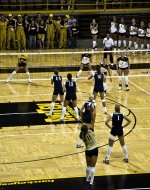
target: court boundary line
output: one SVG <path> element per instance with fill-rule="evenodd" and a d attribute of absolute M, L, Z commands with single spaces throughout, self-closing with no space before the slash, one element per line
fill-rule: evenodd
<path fill-rule="evenodd" d="M 135 188 L 123 189 L 125 188 L 121 189 L 115 189 L 118 190 L 150 190 L 150 187 L 145 187 L 147 188 Z"/>
<path fill-rule="evenodd" d="M 142 91 L 148 94 L 149 96 L 150 94 L 150 92 L 149 92 L 146 90 L 142 88 L 138 85 L 130 80 L 129 79 L 129 83 L 130 83 L 141 90 Z"/>

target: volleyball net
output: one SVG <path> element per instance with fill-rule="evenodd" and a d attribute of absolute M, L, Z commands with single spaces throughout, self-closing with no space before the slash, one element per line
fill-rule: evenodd
<path fill-rule="evenodd" d="M 18 61 L 18 56 L 22 54 L 27 54 L 28 56 L 27 62 L 28 62 L 29 71 L 31 74 L 32 79 L 47 79 L 51 76 L 51 72 L 52 72 L 57 68 L 61 72 L 63 72 L 63 76 L 66 76 L 66 72 L 71 72 L 75 71 L 75 72 L 79 70 L 81 59 L 81 55 L 86 52 L 84 51 L 76 51 L 76 50 L 71 52 L 69 51 L 63 52 L 60 50 L 56 51 L 58 52 L 46 51 L 39 51 L 20 53 L 14 52 L 4 53 L 0 53 L 0 80 L 5 80 L 7 75 L 13 71 L 17 65 Z M 115 70 L 115 66 L 117 58 L 120 56 L 121 52 L 124 52 L 129 58 L 131 65 L 131 69 L 136 69 L 137 73 L 139 72 L 139 69 L 144 69 L 146 73 L 150 68 L 150 56 L 149 52 L 145 49 L 146 50 L 136 50 L 135 54 L 133 54 L 133 50 L 128 50 L 126 51 L 122 50 L 117 52 L 111 51 L 105 51 L 105 52 L 109 53 L 111 52 L 113 53 L 114 61 L 114 65 L 113 69 Z M 88 50 L 90 51 L 85 53 L 91 53 L 91 59 L 92 63 L 91 64 L 93 68 L 98 64 L 102 62 L 103 62 L 103 57 L 104 51 L 94 51 L 95 52 Z M 24 70 L 20 69 L 19 73 L 16 75 L 14 79 L 25 79 L 26 77 L 24 74 Z M 110 64 L 109 60 L 109 56 L 108 54 L 107 63 Z"/>

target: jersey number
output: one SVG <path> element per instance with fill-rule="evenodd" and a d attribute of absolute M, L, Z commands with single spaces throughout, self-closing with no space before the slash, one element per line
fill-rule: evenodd
<path fill-rule="evenodd" d="M 73 82 L 69 82 L 69 86 L 73 86 Z"/>

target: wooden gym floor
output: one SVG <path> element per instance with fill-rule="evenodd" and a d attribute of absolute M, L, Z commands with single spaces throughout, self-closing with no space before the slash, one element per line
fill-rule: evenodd
<path fill-rule="evenodd" d="M 13 126 L 5 127 L 0 130 L 0 182 L 20 181 L 44 179 L 73 178 L 85 176 L 85 167 L 84 148 L 76 149 L 76 145 L 79 133 L 78 127 L 79 123 L 67 124 L 48 124 L 50 123 L 42 125 L 20 126 Z M 100 98 L 97 96 L 97 111 L 95 129 L 96 134 L 100 148 L 98 161 L 96 167 L 96 176 L 118 175 L 150 173 L 150 145 L 149 141 L 150 133 L 150 124 L 149 120 L 150 104 L 150 89 L 149 84 L 150 78 L 150 69 L 145 69 L 143 70 L 133 70 L 130 72 L 129 85 L 130 91 L 126 92 L 124 88 L 120 92 L 118 89 L 118 82 L 115 71 L 112 72 L 114 77 L 112 84 L 109 79 L 107 79 L 108 89 L 108 96 L 106 97 L 106 101 L 109 114 L 113 112 L 114 107 L 117 102 L 124 106 L 120 107 L 124 113 L 128 115 L 132 122 L 124 131 L 126 135 L 129 132 L 125 139 L 129 155 L 129 164 L 122 163 L 123 156 L 122 151 L 118 142 L 115 142 L 110 160 L 110 165 L 104 165 L 102 162 L 105 156 L 107 148 L 107 143 L 109 135 L 109 129 L 104 124 L 106 117 L 103 113 Z M 7 84 L 2 81 L 0 83 L 0 87 L 1 91 L 0 96 L 0 103 L 25 102 L 46 102 L 51 100 L 53 89 L 49 80 L 33 80 L 31 85 L 24 81 L 13 81 Z M 92 92 L 93 86 L 93 80 L 89 81 L 85 78 L 88 74 L 86 71 L 81 74 L 85 77 L 78 80 L 78 107 L 79 109 L 88 98 L 89 93 Z M 56 114 L 56 119 L 59 120 L 60 112 Z M 3 79 L 7 78 L 8 74 L 3 74 Z M 141 56 L 145 63 L 145 54 Z M 66 77 L 66 73 L 61 73 L 63 77 Z M 45 112 L 46 118 L 48 113 L 48 108 Z M 147 57 L 147 63 L 149 63 L 149 57 Z M 30 76 L 35 76 L 39 74 L 33 74 Z M 73 72 L 74 77 L 77 72 Z M 12 111 L 7 110 L 7 114 Z M 16 114 L 16 123 L 18 122 Z M 134 63 L 132 59 L 130 63 Z M 49 73 L 50 77 L 53 73 Z M 0 114 L 1 118 L 4 114 Z M 0 109 L 6 109 L 4 107 Z"/>

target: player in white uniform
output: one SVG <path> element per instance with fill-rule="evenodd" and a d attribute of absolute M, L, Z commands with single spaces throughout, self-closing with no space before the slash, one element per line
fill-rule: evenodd
<path fill-rule="evenodd" d="M 122 76 L 124 73 L 125 83 L 126 91 L 130 90 L 129 89 L 128 84 L 128 77 L 130 66 L 130 65 L 128 57 L 125 56 L 125 52 L 122 52 L 121 55 L 117 60 L 116 69 L 117 67 L 117 72 L 119 76 L 119 90 L 123 89 L 122 88 Z"/>
<path fill-rule="evenodd" d="M 121 22 L 118 27 L 119 27 L 118 32 L 119 32 L 119 36 L 118 39 L 119 37 L 118 44 L 118 51 L 121 46 L 121 43 L 123 43 L 123 46 L 125 50 L 126 48 L 126 36 L 127 26 L 125 25 L 124 18 L 121 18 Z"/>
<path fill-rule="evenodd" d="M 138 50 L 137 49 L 138 47 L 137 43 L 137 39 L 138 27 L 134 18 L 133 18 L 131 22 L 132 22 L 130 27 L 129 28 L 129 43 L 128 47 L 129 51 L 132 45 L 133 42 L 134 45 L 134 50 Z M 136 51 L 132 52 L 134 53 Z"/>
<path fill-rule="evenodd" d="M 141 46 L 141 51 L 144 47 L 144 45 L 145 39 L 146 30 L 143 20 L 142 22 L 141 20 L 140 25 L 138 29 L 138 46 Z M 139 52 L 142 53 L 142 52 L 143 51 Z"/>
<path fill-rule="evenodd" d="M 90 24 L 90 29 L 92 36 L 93 46 L 93 50 L 97 50 L 97 43 L 96 39 L 97 41 L 98 31 L 98 25 L 95 19 L 94 18 Z"/>
<path fill-rule="evenodd" d="M 147 49 L 147 53 L 149 53 L 150 49 L 150 23 L 148 23 L 148 27 L 146 29 L 146 41 Z"/>
<path fill-rule="evenodd" d="M 117 45 L 118 31 L 118 24 L 116 20 L 116 18 L 117 17 L 113 16 L 113 21 L 112 19 L 111 25 L 109 31 L 110 29 L 111 38 L 113 39 L 114 43 L 114 51 L 116 51 Z"/>
<path fill-rule="evenodd" d="M 93 75 L 93 71 L 91 67 L 91 52 L 90 54 L 89 49 L 85 49 L 85 51 L 81 56 L 81 61 L 80 70 L 78 72 L 76 76 L 76 79 L 80 76 L 82 72 L 84 67 L 87 67 L 91 75 L 92 73 Z"/>

